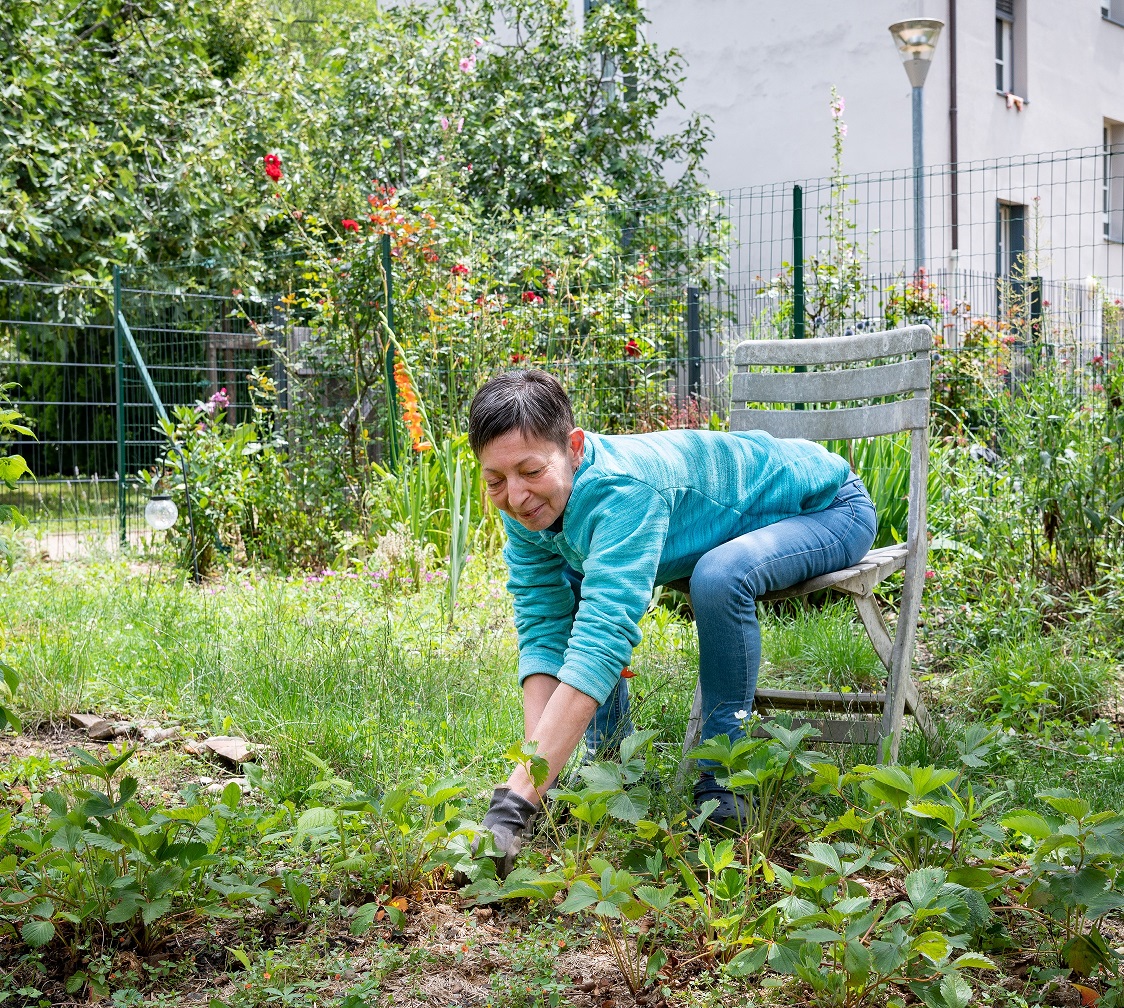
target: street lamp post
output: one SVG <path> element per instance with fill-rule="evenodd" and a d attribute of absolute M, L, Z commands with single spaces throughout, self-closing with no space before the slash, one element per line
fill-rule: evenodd
<path fill-rule="evenodd" d="M 920 272 L 925 263 L 925 221 L 923 159 L 923 109 L 922 100 L 923 88 L 943 22 L 935 19 L 919 18 L 895 23 L 889 29 L 900 54 L 912 88 L 912 112 L 914 199 L 914 238 L 915 272 Z"/>

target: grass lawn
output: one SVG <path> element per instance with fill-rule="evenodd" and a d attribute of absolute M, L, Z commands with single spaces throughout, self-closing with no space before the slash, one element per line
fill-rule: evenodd
<path fill-rule="evenodd" d="M 648 859 L 673 859 L 667 836 L 684 835 L 688 796 L 672 787 L 697 664 L 693 626 L 664 607 L 650 612 L 633 666 L 634 721 L 654 733 L 628 791 L 644 803 L 643 822 L 668 825 L 656 833 L 610 815 L 594 847 L 584 848 L 578 813 L 539 832 L 524 860 L 546 896 L 498 898 L 485 879 L 475 901 L 459 895 L 438 863 L 447 833 L 483 814 L 491 788 L 510 771 L 508 748 L 522 729 L 514 640 L 501 566 L 480 557 L 471 561 L 453 621 L 444 607 L 444 581 L 389 585 L 365 571 L 289 577 L 237 571 L 197 589 L 164 565 L 110 560 L 28 564 L 0 582 L 4 655 L 23 675 L 18 701 L 26 732 L 0 741 L 0 778 L 9 814 L 46 815 L 38 796 L 74 787 L 75 744 L 108 759 L 106 744 L 90 742 L 66 721 L 74 711 L 179 730 L 174 737 L 141 745 L 126 767 L 145 809 L 197 806 L 223 828 L 199 872 L 215 872 L 219 889 L 235 877 L 258 891 L 228 896 L 220 917 L 185 914 L 177 927 L 130 930 L 114 945 L 75 925 L 59 925 L 56 940 L 35 951 L 13 933 L 0 935 L 0 1002 L 39 1005 L 112 998 L 114 1004 L 588 1005 L 630 1004 L 619 948 L 654 951 L 645 935 L 663 933 L 657 951 L 667 956 L 642 1004 L 831 1004 L 833 995 L 769 960 L 771 972 L 722 966 L 754 946 L 745 939 L 714 953 L 735 898 L 690 911 L 712 923 L 703 944 L 681 915 L 636 933 L 596 912 L 570 913 L 549 873 L 570 865 L 569 890 L 603 858 L 665 887 L 684 884 Z M 1030 869 L 1035 841 L 993 823 L 1007 811 L 1036 805 L 1039 792 L 1062 787 L 1097 810 L 1124 808 L 1124 745 L 1114 722 L 1116 667 L 1105 649 L 1061 634 L 930 657 L 925 689 L 940 721 L 941 741 L 932 747 L 913 729 L 903 739 L 901 763 L 952 768 L 958 795 L 997 796 L 974 853 L 952 861 L 927 846 L 942 871 Z M 906 869 L 888 863 L 885 845 L 921 820 L 883 810 L 866 837 L 831 827 L 848 802 L 825 785 L 825 767 L 874 763 L 872 750 L 824 748 L 820 766 L 777 786 L 786 822 L 767 861 L 790 873 L 800 868 L 807 843 L 833 841 L 844 858 L 865 845 L 881 854 L 842 887 L 883 899 Z M 763 684 L 840 686 L 877 681 L 879 665 L 847 608 L 835 602 L 819 609 L 765 613 Z M 1058 961 L 1054 924 L 1039 931 L 1004 905 L 987 928 L 951 918 L 947 925 L 1001 968 L 963 972 L 980 1004 L 1048 1003 Z M 233 793 L 221 791 L 232 774 L 190 751 L 193 738 L 236 734 L 262 746 L 261 771 Z M 757 915 L 783 895 L 783 885 L 749 873 Z M 910 995 L 903 979 L 840 1005 L 881 1004 Z M 388 812 L 397 787 L 439 796 L 409 801 L 410 815 Z M 995 730 L 975 749 L 970 725 L 985 719 Z M 710 879 L 703 853 L 686 853 L 687 862 Z M 350 845 L 363 854 L 343 865 L 335 850 Z M 347 812 L 347 800 L 366 794 L 373 805 Z M 1097 932 L 1116 945 L 1111 915 Z M 986 899 L 1016 904 L 1012 890 Z M 142 836 L 163 827 L 134 821 Z M 368 833 L 348 840 L 348 821 Z M 745 934 L 767 932 L 759 916 Z M 754 862 L 748 845 L 738 864 Z"/>

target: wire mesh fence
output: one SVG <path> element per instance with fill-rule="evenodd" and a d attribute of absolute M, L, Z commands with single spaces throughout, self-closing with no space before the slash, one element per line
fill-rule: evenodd
<path fill-rule="evenodd" d="M 573 394 L 580 423 L 606 431 L 704 425 L 728 403 L 728 357 L 740 339 L 847 334 L 924 321 L 938 334 L 937 403 L 969 378 L 984 390 L 1012 389 L 1046 359 L 1075 396 L 1095 394 L 1099 366 L 1120 350 L 1124 303 L 1124 155 L 1108 147 L 926 168 L 923 241 L 914 228 L 914 177 L 909 170 L 805 180 L 656 203 L 573 211 L 548 238 L 513 231 L 494 238 L 489 277 L 452 275 L 429 287 L 398 276 L 393 311 L 423 401 L 440 431 L 464 429 L 469 399 L 486 375 L 511 366 L 540 366 L 556 372 Z M 49 530 L 65 544 L 88 533 L 139 538 L 140 471 L 154 464 L 163 446 L 154 408 L 134 361 L 116 339 L 113 287 L 60 287 L 22 280 L 0 282 L 0 377 L 19 384 L 18 400 L 35 425 L 37 440 L 20 445 L 40 483 L 19 490 L 40 531 Z M 178 282 L 142 283 L 126 274 L 118 290 L 120 316 L 127 321 L 158 393 L 169 409 L 225 392 L 233 423 L 249 418 L 248 375 L 255 369 L 271 371 L 288 405 L 314 407 L 337 432 L 355 415 L 376 432 L 368 448 L 377 456 L 390 407 L 377 369 L 358 393 L 347 360 L 309 315 L 280 301 L 300 288 L 300 271 L 287 259 L 268 293 L 231 290 L 229 271 L 193 266 Z"/>
<path fill-rule="evenodd" d="M 15 384 L 14 397 L 36 433 L 15 445 L 37 477 L 3 493 L 4 501 L 18 505 L 31 523 L 32 548 L 65 557 L 95 545 L 112 547 L 122 539 L 138 543 L 144 534 L 141 513 L 146 495 L 140 473 L 153 466 L 166 441 L 157 429 L 157 413 L 134 361 L 115 338 L 114 291 L 112 286 L 60 286 L 37 282 L 0 280 L 0 381 Z M 270 318 L 272 307 L 239 297 L 123 286 L 118 290 L 121 315 L 128 322 L 159 394 L 168 407 L 192 403 L 222 388 L 230 399 L 230 414 L 236 422 L 248 413 L 247 375 L 253 368 L 273 366 L 274 356 L 250 325 L 255 315 Z"/>

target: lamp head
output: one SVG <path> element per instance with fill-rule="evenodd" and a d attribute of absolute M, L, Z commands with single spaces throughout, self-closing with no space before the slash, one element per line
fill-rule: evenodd
<path fill-rule="evenodd" d="M 161 494 L 150 498 L 146 505 L 144 515 L 146 523 L 155 530 L 164 531 L 172 527 L 178 518 L 178 508 L 170 496 Z"/>
<path fill-rule="evenodd" d="M 908 77 L 912 86 L 918 88 L 923 86 L 931 63 L 939 35 L 944 25 L 939 19 L 917 18 L 903 21 L 891 25 L 889 29 L 901 56 Z"/>

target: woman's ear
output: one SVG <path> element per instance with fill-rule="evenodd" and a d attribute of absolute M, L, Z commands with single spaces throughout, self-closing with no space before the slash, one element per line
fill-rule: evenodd
<path fill-rule="evenodd" d="M 585 436 L 584 431 L 580 428 L 576 428 L 570 432 L 569 439 L 569 443 L 572 469 L 576 472 L 582 462 L 584 455 Z"/>

